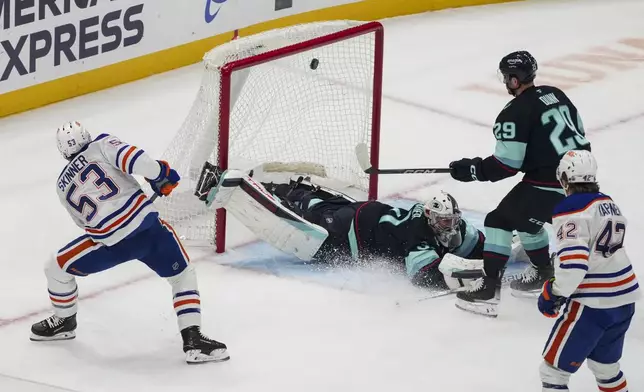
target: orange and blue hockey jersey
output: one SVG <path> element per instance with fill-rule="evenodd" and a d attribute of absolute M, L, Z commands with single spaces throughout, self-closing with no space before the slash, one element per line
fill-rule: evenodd
<path fill-rule="evenodd" d="M 101 134 L 81 150 L 66 166 L 57 180 L 57 192 L 61 202 L 77 225 L 83 229 L 91 240 L 109 246 L 114 245 L 135 231 L 149 214 L 158 214 L 156 208 L 144 193 L 139 183 L 132 175 L 139 175 L 151 180 L 157 180 L 161 174 L 161 168 L 158 162 L 154 160 L 141 149 L 126 143 L 111 135 Z"/>
<path fill-rule="evenodd" d="M 557 236 L 557 256 L 555 266 L 555 281 L 553 285 L 553 294 L 569 298 L 591 308 L 614 308 L 635 302 L 641 295 L 637 278 L 624 246 L 625 233 L 627 229 L 627 220 L 617 205 L 609 196 L 602 193 L 577 193 L 569 196 L 556 207 L 553 217 L 553 226 Z"/>

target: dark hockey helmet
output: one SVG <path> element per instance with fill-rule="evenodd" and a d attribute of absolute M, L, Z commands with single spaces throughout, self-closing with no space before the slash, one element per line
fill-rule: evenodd
<path fill-rule="evenodd" d="M 510 77 L 516 77 L 521 84 L 532 82 L 535 78 L 538 67 L 537 62 L 533 56 L 528 51 L 516 51 L 507 55 L 500 61 L 499 68 L 499 76 L 502 77 L 502 81 L 507 84 Z"/>

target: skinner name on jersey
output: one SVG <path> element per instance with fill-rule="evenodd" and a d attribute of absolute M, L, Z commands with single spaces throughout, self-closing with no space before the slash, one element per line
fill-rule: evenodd
<path fill-rule="evenodd" d="M 58 186 L 61 191 L 64 191 L 67 186 L 71 184 L 76 174 L 78 174 L 88 163 L 86 159 L 83 155 L 79 155 L 79 156 L 69 163 L 59 178 Z"/>

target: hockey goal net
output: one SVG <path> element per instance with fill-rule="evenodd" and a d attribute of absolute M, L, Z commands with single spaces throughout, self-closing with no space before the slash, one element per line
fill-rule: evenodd
<path fill-rule="evenodd" d="M 213 244 L 219 253 L 225 250 L 226 222 L 225 211 L 209 209 L 193 195 L 202 165 L 206 160 L 223 168 L 249 169 L 268 162 L 297 163 L 312 163 L 323 168 L 325 176 L 347 186 L 361 191 L 372 200 L 377 197 L 377 176 L 365 174 L 358 164 L 354 149 L 360 142 L 369 146 L 371 165 L 377 169 L 380 113 L 383 45 L 383 28 L 379 22 L 332 21 L 298 25 L 236 39 L 207 52 L 203 60 L 205 68 L 198 95 L 188 116 L 163 156 L 182 177 L 180 185 L 171 196 L 158 203 L 162 216 L 172 224 L 181 237 L 193 244 Z"/>

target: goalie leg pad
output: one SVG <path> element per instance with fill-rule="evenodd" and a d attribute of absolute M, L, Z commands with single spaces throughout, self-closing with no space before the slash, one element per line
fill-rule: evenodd
<path fill-rule="evenodd" d="M 530 262 L 530 258 L 529 258 L 518 234 L 514 234 L 512 240 L 510 260 L 521 261 L 526 262 Z"/>
<path fill-rule="evenodd" d="M 531 262 L 534 266 L 546 266 L 550 263 L 549 244 L 549 238 L 546 230 L 542 228 L 535 234 L 520 232 L 516 233 L 522 245 L 523 251 L 528 258 L 523 260 Z M 514 254 L 515 250 L 515 245 L 513 241 L 512 253 Z"/>
<path fill-rule="evenodd" d="M 230 170 L 222 175 L 221 180 L 212 194 L 212 203 L 223 207 L 262 240 L 274 246 L 285 253 L 291 254 L 304 261 L 310 261 L 329 235 L 324 228 L 307 221 L 286 207 L 260 184 L 244 173 L 236 170 Z"/>

